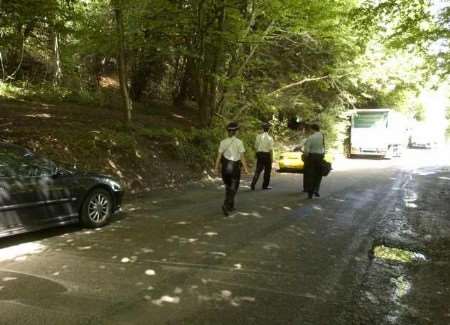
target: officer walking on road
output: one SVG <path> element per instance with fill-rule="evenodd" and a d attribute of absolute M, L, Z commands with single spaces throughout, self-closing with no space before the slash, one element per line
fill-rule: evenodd
<path fill-rule="evenodd" d="M 246 152 L 242 141 L 236 137 L 239 127 L 239 126 L 236 122 L 232 122 L 227 125 L 228 137 L 221 141 L 215 165 L 215 169 L 217 174 L 221 173 L 225 188 L 225 198 L 222 210 L 225 216 L 228 216 L 234 209 L 234 199 L 239 187 L 241 172 L 241 166 L 243 167 L 246 174 L 249 174 L 244 154 Z"/>
<path fill-rule="evenodd" d="M 325 146 L 324 135 L 320 131 L 319 125 L 315 124 L 311 126 L 313 133 L 308 138 L 305 143 L 304 148 L 305 165 L 304 170 L 304 184 L 305 190 L 308 194 L 308 198 L 312 199 L 313 195 L 320 197 L 319 191 L 322 178 L 322 162 L 324 158 L 325 150 Z"/>
<path fill-rule="evenodd" d="M 251 185 L 251 190 L 255 190 L 255 186 L 262 171 L 264 170 L 264 177 L 262 187 L 263 190 L 270 190 L 271 188 L 269 186 L 271 174 L 273 157 L 273 146 L 274 142 L 272 137 L 269 135 L 270 123 L 263 123 L 262 126 L 263 132 L 256 136 L 255 146 L 257 159 L 257 163 L 254 176 Z"/>

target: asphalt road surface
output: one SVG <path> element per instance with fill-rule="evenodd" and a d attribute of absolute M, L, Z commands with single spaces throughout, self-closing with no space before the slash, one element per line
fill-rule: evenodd
<path fill-rule="evenodd" d="M 320 198 L 310 200 L 300 191 L 301 175 L 274 175 L 271 191 L 249 191 L 248 181 L 244 180 L 237 198 L 237 212 L 226 218 L 221 213 L 223 190 L 219 183 L 187 186 L 184 190 L 153 193 L 127 201 L 123 214 L 105 228 L 92 230 L 69 227 L 38 232 L 0 240 L 0 324 L 315 324 L 450 324 L 449 261 L 449 254 L 442 251 L 450 241 L 449 192 L 450 176 L 448 151 L 436 150 L 409 150 L 402 159 L 386 160 L 353 159 L 336 161 L 333 172 L 324 180 Z M 422 253 L 411 263 L 384 260 L 374 256 L 374 249 L 379 244 Z M 428 213 L 428 218 L 422 219 L 424 213 Z"/>

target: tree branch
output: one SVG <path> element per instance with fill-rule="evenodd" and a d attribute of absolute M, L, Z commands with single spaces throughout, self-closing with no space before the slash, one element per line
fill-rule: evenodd
<path fill-rule="evenodd" d="M 312 78 L 306 78 L 302 80 L 289 84 L 278 89 L 268 94 L 268 96 L 272 96 L 277 94 L 281 92 L 294 87 L 299 86 L 307 82 L 309 82 L 321 80 L 326 79 L 331 77 L 328 75 L 325 76 Z"/>
<path fill-rule="evenodd" d="M 246 58 L 244 62 L 238 70 L 236 74 L 237 76 L 241 75 L 241 74 L 247 65 L 254 55 L 256 51 L 258 48 L 259 44 L 255 44 L 257 45 L 253 46 L 249 54 Z M 273 27 L 274 25 L 274 21 L 272 21 L 266 29 L 263 34 L 261 38 L 263 40 L 265 39 Z"/>
<path fill-rule="evenodd" d="M 6 80 L 12 80 L 14 79 L 16 74 L 20 71 L 23 61 L 24 57 L 25 43 L 25 37 L 26 36 L 22 35 L 22 40 L 21 55 L 20 60 L 17 67 L 13 73 L 6 77 Z"/>

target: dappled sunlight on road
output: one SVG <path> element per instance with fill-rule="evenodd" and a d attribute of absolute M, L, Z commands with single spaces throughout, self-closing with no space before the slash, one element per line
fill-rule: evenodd
<path fill-rule="evenodd" d="M 444 154 L 432 150 L 409 150 L 404 158 L 387 160 L 353 159 L 336 161 L 336 173 L 325 179 L 320 198 L 308 200 L 299 187 L 302 175 L 274 177 L 274 191 L 251 191 L 244 188 L 237 196 L 237 211 L 228 217 L 223 217 L 219 208 L 223 198 L 223 189 L 214 183 L 205 188 L 190 188 L 185 192 L 153 194 L 128 203 L 124 217 L 101 229 L 84 229 L 41 241 L 45 253 L 13 267 L 31 270 L 56 283 L 77 283 L 77 288 L 69 286 L 67 297 L 76 301 L 82 297 L 99 297 L 94 301 L 89 301 L 91 309 L 107 310 L 117 307 L 117 311 L 110 316 L 112 320 L 119 322 L 130 316 L 143 320 L 148 317 L 158 320 L 187 320 L 199 310 L 208 322 L 211 314 L 219 310 L 225 314 L 247 314 L 249 310 L 260 308 L 272 315 L 278 305 L 292 304 L 292 309 L 304 311 L 318 304 L 328 305 L 333 300 L 336 280 L 346 272 L 345 263 L 364 263 L 367 258 L 367 250 L 359 251 L 359 241 L 353 242 L 353 238 L 365 238 L 371 229 L 367 221 L 372 215 L 383 214 L 387 203 L 396 197 L 400 205 L 391 211 L 387 220 L 398 225 L 402 235 L 413 233 L 393 215 L 418 210 L 414 208 L 421 205 L 422 193 L 405 185 L 408 180 L 416 178 L 427 179 L 427 174 L 438 169 L 429 164 Z M 408 294 L 408 279 L 397 276 L 390 284 L 391 304 Z M 111 305 L 119 294 L 128 305 Z M 376 301 L 380 296 L 367 290 L 367 299 Z M 64 303 L 55 299 L 51 304 L 55 309 Z M 43 266 L 39 259 L 52 261 L 53 265 Z M 12 293 L 14 279 L 8 284 Z M 450 181 L 441 175 L 442 183 Z M 13 254 L 10 261 L 16 262 Z"/>
<path fill-rule="evenodd" d="M 0 262 L 12 260 L 17 261 L 22 261 L 26 259 L 30 255 L 38 254 L 43 252 L 46 248 L 46 246 L 39 243 L 35 243 L 31 242 L 32 243 L 25 243 L 4 248 L 0 249 Z"/>

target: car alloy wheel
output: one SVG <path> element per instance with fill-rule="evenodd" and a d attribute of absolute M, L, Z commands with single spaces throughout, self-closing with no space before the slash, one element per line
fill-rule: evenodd
<path fill-rule="evenodd" d="M 83 205 L 81 220 L 83 224 L 88 227 L 99 227 L 104 225 L 108 222 L 111 215 L 112 209 L 112 198 L 109 192 L 103 189 L 94 189 L 88 196 Z"/>
<path fill-rule="evenodd" d="M 88 204 L 88 214 L 90 219 L 95 223 L 101 223 L 108 217 L 110 209 L 110 203 L 108 198 L 100 192 L 99 191 L 96 195 L 92 197 Z"/>

